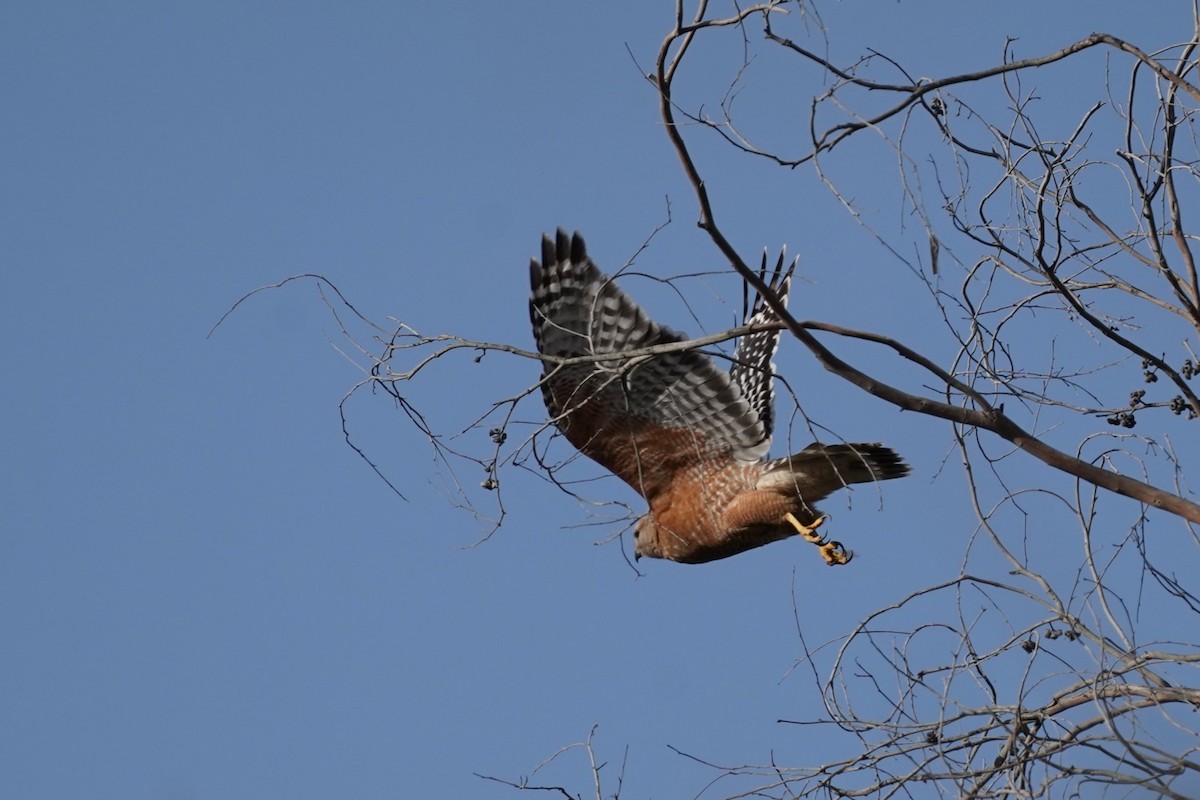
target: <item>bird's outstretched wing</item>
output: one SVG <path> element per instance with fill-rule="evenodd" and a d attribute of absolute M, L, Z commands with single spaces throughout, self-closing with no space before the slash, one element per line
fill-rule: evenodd
<path fill-rule="evenodd" d="M 583 238 L 559 229 L 555 238 L 543 237 L 541 261 L 531 260 L 531 320 L 539 353 L 560 358 L 614 357 L 562 365 L 544 363 L 542 390 L 552 420 L 576 448 L 598 462 L 650 499 L 668 485 L 676 474 L 702 461 L 719 458 L 757 461 L 766 455 L 770 444 L 770 418 L 762 416 L 770 401 L 769 379 L 764 392 L 748 368 L 742 368 L 746 383 L 738 382 L 705 354 L 692 350 L 653 355 L 645 353 L 645 348 L 682 341 L 683 336 L 654 322 L 588 258 Z M 768 364 L 778 336 L 754 348 L 767 351 Z M 758 386 L 756 399 L 748 398 L 746 386 Z M 753 364 L 754 354 L 746 353 L 745 361 Z"/>

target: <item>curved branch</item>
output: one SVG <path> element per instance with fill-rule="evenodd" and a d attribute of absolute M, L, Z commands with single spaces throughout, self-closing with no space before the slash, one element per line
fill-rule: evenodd
<path fill-rule="evenodd" d="M 842 360 L 815 337 L 808 326 L 796 320 L 731 244 L 718 225 L 706 185 L 675 120 L 671 85 L 681 62 L 699 29 L 695 26 L 684 28 L 677 25 L 660 45 L 655 73 L 664 128 L 695 194 L 699 208 L 698 227 L 702 228 L 742 278 L 765 298 L 793 336 L 803 344 L 826 370 L 872 395 L 901 408 L 990 431 L 1053 468 L 1200 525 L 1200 505 L 1147 483 L 1104 469 L 1055 448 L 1024 429 L 1004 413 L 1003 406 L 995 407 L 973 390 L 964 393 L 978 408 L 971 408 L 909 393 L 883 382 Z M 1049 63 L 1098 44 L 1110 44 L 1149 60 L 1140 50 L 1104 34 L 1096 34 L 1044 59 L 1028 60 L 985 72 L 993 75 L 1017 68 Z M 950 375 L 910 348 L 886 337 L 876 338 L 961 391 L 963 384 L 948 379 Z M 1175 75 L 1172 82 L 1200 99 L 1200 91 Z"/>

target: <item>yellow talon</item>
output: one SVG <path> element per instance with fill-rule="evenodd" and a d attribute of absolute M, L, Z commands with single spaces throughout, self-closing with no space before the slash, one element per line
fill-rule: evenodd
<path fill-rule="evenodd" d="M 833 566 L 848 564 L 853 556 L 852 552 L 845 550 L 841 542 L 825 540 L 816 530 L 828 519 L 824 516 L 819 517 L 810 525 L 803 525 L 792 513 L 787 512 L 784 519 L 795 528 L 798 534 L 807 541 L 816 545 L 822 557 L 828 565 Z"/>
<path fill-rule="evenodd" d="M 825 540 L 820 534 L 816 533 L 816 529 L 820 527 L 826 520 L 826 516 L 822 516 L 817 519 L 810 525 L 803 525 L 791 512 L 785 513 L 785 520 L 793 526 L 801 537 L 810 542 L 819 546 L 825 544 Z"/>
<path fill-rule="evenodd" d="M 823 544 L 819 545 L 820 554 L 829 566 L 836 566 L 848 564 L 853 559 L 853 553 L 844 549 L 843 545 L 837 541 L 830 541 Z"/>

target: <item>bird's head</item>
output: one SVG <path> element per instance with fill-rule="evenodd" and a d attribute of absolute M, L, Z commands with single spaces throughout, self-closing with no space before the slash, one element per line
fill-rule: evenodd
<path fill-rule="evenodd" d="M 635 543 L 635 561 L 644 556 L 655 558 L 663 558 L 660 546 L 659 529 L 652 516 L 648 513 L 637 520 L 634 525 L 633 532 Z"/>

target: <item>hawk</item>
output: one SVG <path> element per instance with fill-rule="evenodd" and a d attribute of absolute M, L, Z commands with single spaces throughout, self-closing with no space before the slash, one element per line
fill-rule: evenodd
<path fill-rule="evenodd" d="M 689 563 L 708 562 L 797 535 L 817 545 L 828 564 L 848 563 L 851 555 L 837 542 L 825 540 L 815 529 L 825 520 L 813 504 L 844 485 L 903 477 L 910 469 L 896 452 L 877 443 L 813 444 L 787 457 L 768 459 L 773 427 L 773 358 L 778 346 L 779 328 L 754 331 L 740 338 L 728 372 L 698 349 L 660 349 L 685 340 L 681 334 L 655 323 L 590 260 L 582 237 L 559 229 L 555 238 L 543 236 L 541 261 L 531 260 L 530 316 L 538 351 L 546 357 L 584 360 L 574 363 L 543 362 L 542 393 L 552 421 L 574 447 L 622 479 L 647 500 L 650 510 L 634 523 L 635 554 Z M 746 325 L 777 323 L 779 318 L 759 295 L 743 304 Z M 795 262 L 784 272 L 782 254 L 772 274 L 767 274 L 765 254 L 762 275 L 780 300 L 785 302 Z"/>

